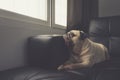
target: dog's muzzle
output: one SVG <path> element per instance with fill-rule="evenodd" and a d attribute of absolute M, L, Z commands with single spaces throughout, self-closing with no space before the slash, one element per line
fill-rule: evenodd
<path fill-rule="evenodd" d="M 72 39 L 72 38 L 74 35 L 69 32 L 69 33 L 63 35 L 63 37 L 67 46 L 71 46 L 73 44 Z"/>
<path fill-rule="evenodd" d="M 63 35 L 64 39 L 67 39 L 65 40 L 69 41 L 75 36 L 72 32 L 68 32 L 68 33 Z"/>

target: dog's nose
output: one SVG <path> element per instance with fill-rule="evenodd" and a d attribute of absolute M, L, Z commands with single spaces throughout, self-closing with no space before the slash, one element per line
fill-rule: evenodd
<path fill-rule="evenodd" d="M 63 37 L 66 41 L 70 40 L 70 38 L 68 34 L 64 34 Z"/>

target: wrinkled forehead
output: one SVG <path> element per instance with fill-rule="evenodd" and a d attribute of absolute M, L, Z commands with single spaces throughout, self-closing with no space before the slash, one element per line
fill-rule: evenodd
<path fill-rule="evenodd" d="M 78 30 L 72 30 L 68 32 L 68 34 L 71 33 L 75 35 L 80 35 L 80 31 Z"/>

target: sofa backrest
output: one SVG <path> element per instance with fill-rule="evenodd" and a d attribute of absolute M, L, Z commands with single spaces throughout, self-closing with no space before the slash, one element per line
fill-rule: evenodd
<path fill-rule="evenodd" d="M 45 68 L 55 69 L 60 65 L 64 63 L 69 57 L 69 53 L 65 44 L 63 37 L 58 35 L 54 36 L 55 35 L 37 35 L 39 36 L 34 36 L 28 39 L 28 48 L 27 53 L 29 65 L 38 66 Z M 91 20 L 89 28 L 89 31 L 90 37 L 93 41 L 98 42 L 103 44 L 108 48 L 111 58 L 120 58 L 120 16 L 113 16 L 115 17 L 110 17 L 98 18 Z"/>
<path fill-rule="evenodd" d="M 41 68 L 52 69 L 57 69 L 58 66 L 62 64 L 68 59 L 69 55 L 68 50 L 65 44 L 63 37 L 59 35 L 37 35 L 39 36 L 34 36 L 28 39 L 28 51 L 27 49 L 28 53 L 27 51 L 29 65 L 36 66 L 40 66 Z"/>
<path fill-rule="evenodd" d="M 105 45 L 109 50 L 109 51 L 111 58 L 118 58 L 116 57 L 120 58 L 120 16 L 114 16 L 112 17 L 97 18 L 92 20 L 91 20 L 89 28 L 89 31 L 90 37 L 93 41 L 101 43 Z"/>

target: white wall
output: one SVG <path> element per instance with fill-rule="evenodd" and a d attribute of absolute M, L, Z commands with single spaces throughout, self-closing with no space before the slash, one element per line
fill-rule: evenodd
<path fill-rule="evenodd" d="M 26 65 L 26 59 L 25 48 L 25 44 L 27 40 L 28 37 L 36 35 L 47 34 L 61 34 L 65 33 L 65 30 L 59 29 L 55 29 L 45 26 L 39 25 L 41 24 L 36 24 L 30 23 L 14 20 L 9 19 L 0 17 L 0 71 L 3 70 L 4 70 L 8 69 L 22 66 Z"/>
<path fill-rule="evenodd" d="M 110 16 L 120 15 L 120 0 L 99 0 L 99 10 L 98 14 L 99 12 L 99 17 Z"/>

